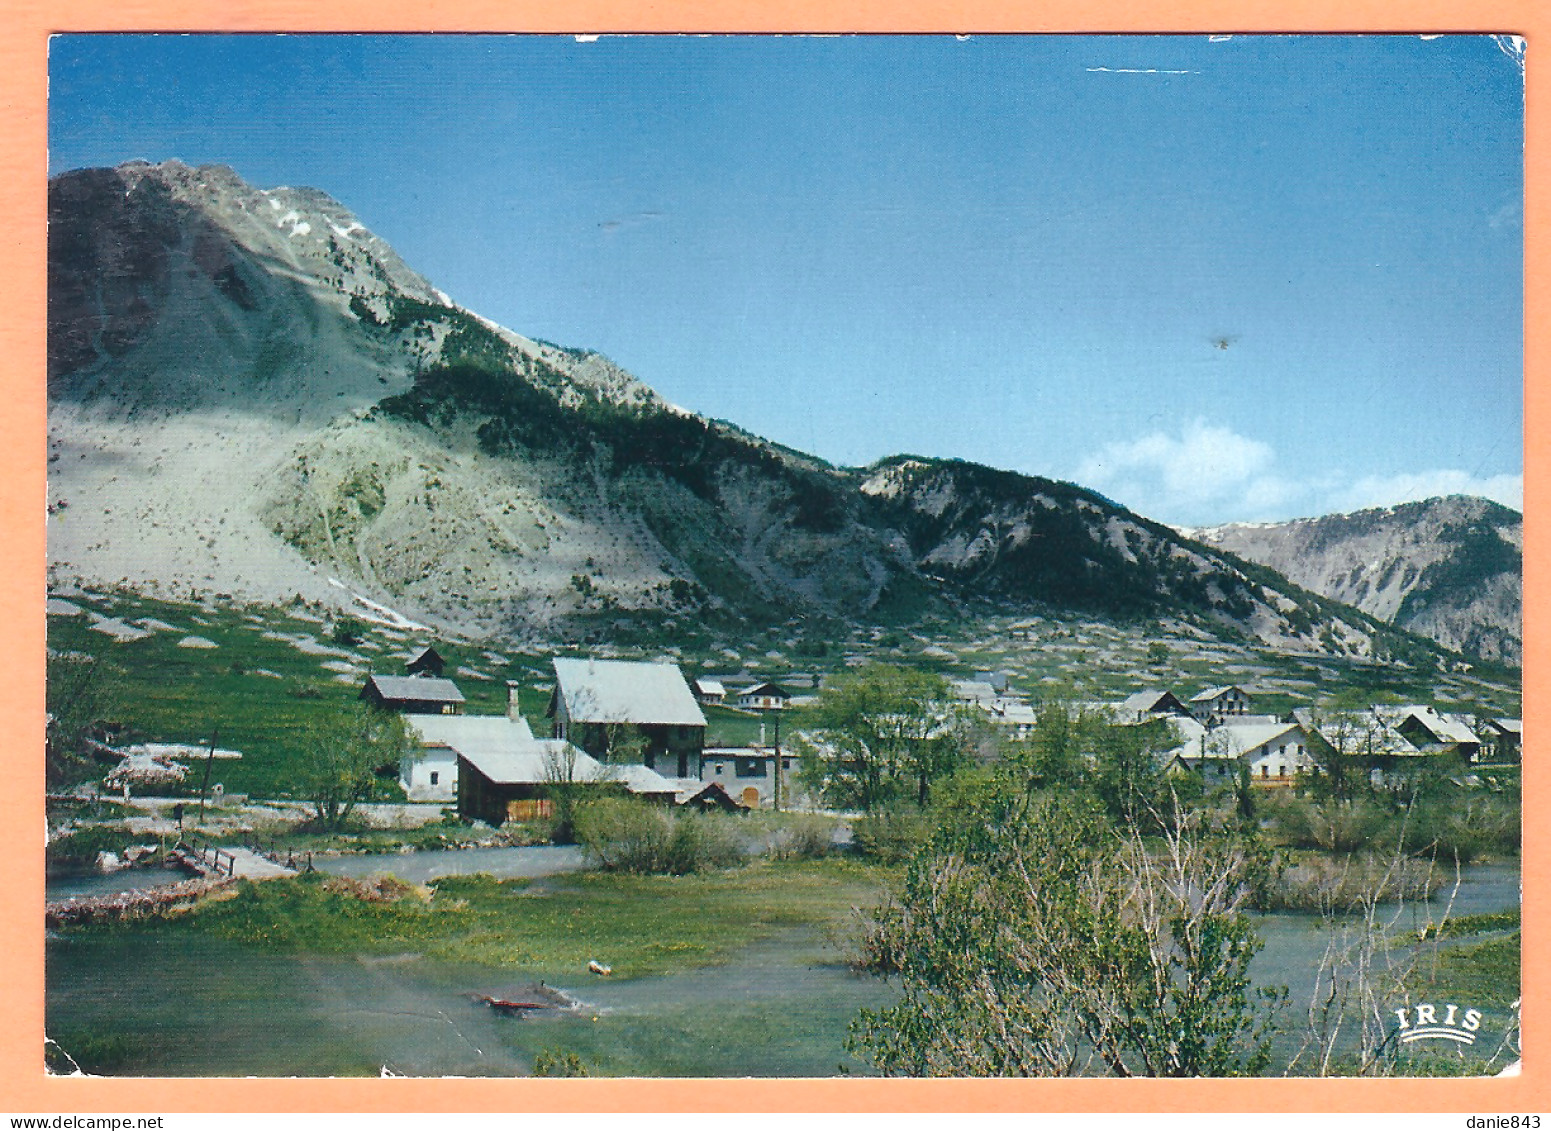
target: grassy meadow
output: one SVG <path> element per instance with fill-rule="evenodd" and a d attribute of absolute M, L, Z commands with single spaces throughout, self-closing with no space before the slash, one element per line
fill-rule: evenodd
<path fill-rule="evenodd" d="M 368 674 L 401 674 L 408 654 L 433 642 L 465 697 L 468 714 L 496 714 L 506 710 L 507 680 L 519 682 L 521 708 L 537 735 L 549 733 L 544 713 L 553 679 L 548 660 L 556 654 L 675 659 L 691 678 L 700 673 L 744 670 L 776 681 L 793 672 L 828 674 L 870 659 L 916 666 L 959 678 L 984 670 L 1006 671 L 1014 689 L 1033 698 L 1112 702 L 1144 686 L 1171 687 L 1185 692 L 1234 682 L 1252 687 L 1256 712 L 1275 713 L 1313 702 L 1430 701 L 1445 709 L 1519 715 L 1519 686 L 1516 671 L 1426 672 L 1350 659 L 1280 654 L 1242 643 L 1211 638 L 1185 622 L 1117 622 L 1038 616 L 928 623 L 913 629 L 859 629 L 818 647 L 802 625 L 783 626 L 739 641 L 710 639 L 696 655 L 667 635 L 653 645 L 555 649 L 540 653 L 360 622 L 358 640 L 339 644 L 322 612 L 302 607 L 257 607 L 228 602 L 179 603 L 123 592 L 70 592 L 51 603 L 47 634 L 51 650 L 95 655 L 108 672 L 115 721 L 122 725 L 122 740 L 217 744 L 243 752 L 242 760 L 216 763 L 216 775 L 228 791 L 278 799 L 290 796 L 309 728 L 353 701 Z M 707 746 L 747 745 L 760 737 L 761 718 L 732 708 L 708 707 Z M 93 626 L 123 623 L 139 629 L 140 639 L 120 639 Z M 791 713 L 785 726 L 800 724 L 800 713 Z"/>

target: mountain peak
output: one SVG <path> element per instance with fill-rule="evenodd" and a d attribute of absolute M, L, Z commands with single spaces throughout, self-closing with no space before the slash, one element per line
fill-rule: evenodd
<path fill-rule="evenodd" d="M 593 625 L 605 633 L 645 621 L 744 624 L 833 619 L 874 624 L 966 608 L 1071 610 L 1120 617 L 1176 616 L 1272 645 L 1374 655 L 1386 646 L 1369 619 L 1331 606 L 1074 485 L 958 461 L 904 455 L 848 471 L 673 406 L 604 355 L 526 338 L 453 303 L 332 197 L 312 188 L 252 188 L 229 168 L 168 162 L 62 174 L 50 181 L 50 491 L 58 506 L 50 530 L 51 567 L 61 580 L 119 581 L 184 591 L 217 589 L 271 599 L 337 600 L 341 585 L 421 619 L 480 635 Z"/>
<path fill-rule="evenodd" d="M 1513 664 L 1521 661 L 1523 515 L 1494 501 L 1472 496 L 1454 495 L 1347 513 L 1268 524 L 1231 524 L 1194 532 L 1199 539 L 1281 572 L 1300 585 L 1460 651 Z"/>

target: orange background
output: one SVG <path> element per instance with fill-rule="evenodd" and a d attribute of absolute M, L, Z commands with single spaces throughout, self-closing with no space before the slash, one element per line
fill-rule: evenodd
<path fill-rule="evenodd" d="M 1547 555 L 1541 520 L 1547 468 L 1536 445 L 1525 444 L 1525 716 L 1532 739 L 1525 749 L 1523 1036 L 1529 1052 L 1521 1077 L 1489 1080 L 966 1081 L 834 1080 L 791 1081 L 541 1080 L 131 1080 L 46 1077 L 43 1072 L 43 725 L 45 446 L 45 260 L 47 39 L 55 31 L 492 31 L 568 33 L 620 31 L 833 32 L 1488 32 L 1527 37 L 1526 304 L 1526 436 L 1547 425 L 1548 230 L 1551 170 L 1545 95 L 1548 87 L 1551 5 L 1524 0 L 1172 0 L 900 0 L 888 6 L 843 0 L 571 0 L 563 13 L 533 0 L 332 0 L 330 4 L 228 0 L 218 14 L 195 0 L 5 0 L 0 52 L 0 231 L 0 450 L 7 454 L 0 492 L 0 617 L 11 665 L 0 691 L 0 1052 L 0 1113 L 527 1111 L 1402 1111 L 1500 1114 L 1551 1111 L 1551 1032 L 1543 946 L 1551 888 L 1536 865 L 1549 844 L 1537 805 L 1548 797 L 1537 737 L 1546 730 L 1545 691 Z"/>

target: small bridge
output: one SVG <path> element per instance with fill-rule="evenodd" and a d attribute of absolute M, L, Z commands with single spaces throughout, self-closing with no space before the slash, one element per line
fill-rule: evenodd
<path fill-rule="evenodd" d="M 246 847 L 221 847 L 198 841 L 180 841 L 167 854 L 168 858 L 194 874 L 194 878 L 171 884 L 162 884 L 96 896 L 81 896 L 45 903 L 45 921 L 49 927 L 154 914 L 164 914 L 176 908 L 187 908 L 212 891 L 237 879 L 264 880 L 297 874 L 298 869 L 280 863 Z M 306 860 L 306 870 L 311 870 L 310 853 Z"/>
<path fill-rule="evenodd" d="M 258 880 L 297 874 L 297 870 L 264 856 L 249 848 L 212 846 L 197 840 L 192 842 L 180 841 L 169 853 L 186 867 L 200 875 Z"/>

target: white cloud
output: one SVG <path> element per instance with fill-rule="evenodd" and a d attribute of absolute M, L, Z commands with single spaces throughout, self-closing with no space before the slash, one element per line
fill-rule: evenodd
<path fill-rule="evenodd" d="M 1091 487 L 1142 513 L 1166 521 L 1202 522 L 1224 512 L 1261 514 L 1279 510 L 1298 489 L 1273 471 L 1275 453 L 1269 444 L 1240 435 L 1227 428 L 1198 420 L 1185 425 L 1177 437 L 1155 431 L 1135 441 L 1111 443 L 1082 462 L 1075 476 L 1079 483 Z"/>
<path fill-rule="evenodd" d="M 1488 216 L 1487 222 L 1490 229 L 1504 229 L 1516 230 L 1522 228 L 1523 218 L 1523 209 L 1522 202 L 1516 199 L 1506 202 Z"/>
<path fill-rule="evenodd" d="M 1523 475 L 1497 475 L 1482 479 L 1462 470 L 1431 470 L 1387 476 L 1370 476 L 1359 479 L 1335 494 L 1331 500 L 1331 510 L 1346 511 L 1384 506 L 1448 495 L 1467 495 L 1485 497 L 1522 512 L 1523 506 Z"/>
<path fill-rule="evenodd" d="M 1522 511 L 1522 475 L 1498 475 L 1483 478 L 1460 470 L 1442 469 L 1355 478 L 1334 469 L 1316 480 L 1294 479 L 1278 470 L 1276 453 L 1268 443 L 1238 434 L 1228 427 L 1197 420 L 1183 425 L 1175 436 L 1158 430 L 1133 441 L 1111 443 L 1082 461 L 1073 478 L 1141 514 L 1175 525 L 1208 525 L 1236 521 L 1274 521 L 1385 506 L 1444 495 L 1461 494 L 1486 497 Z"/>

